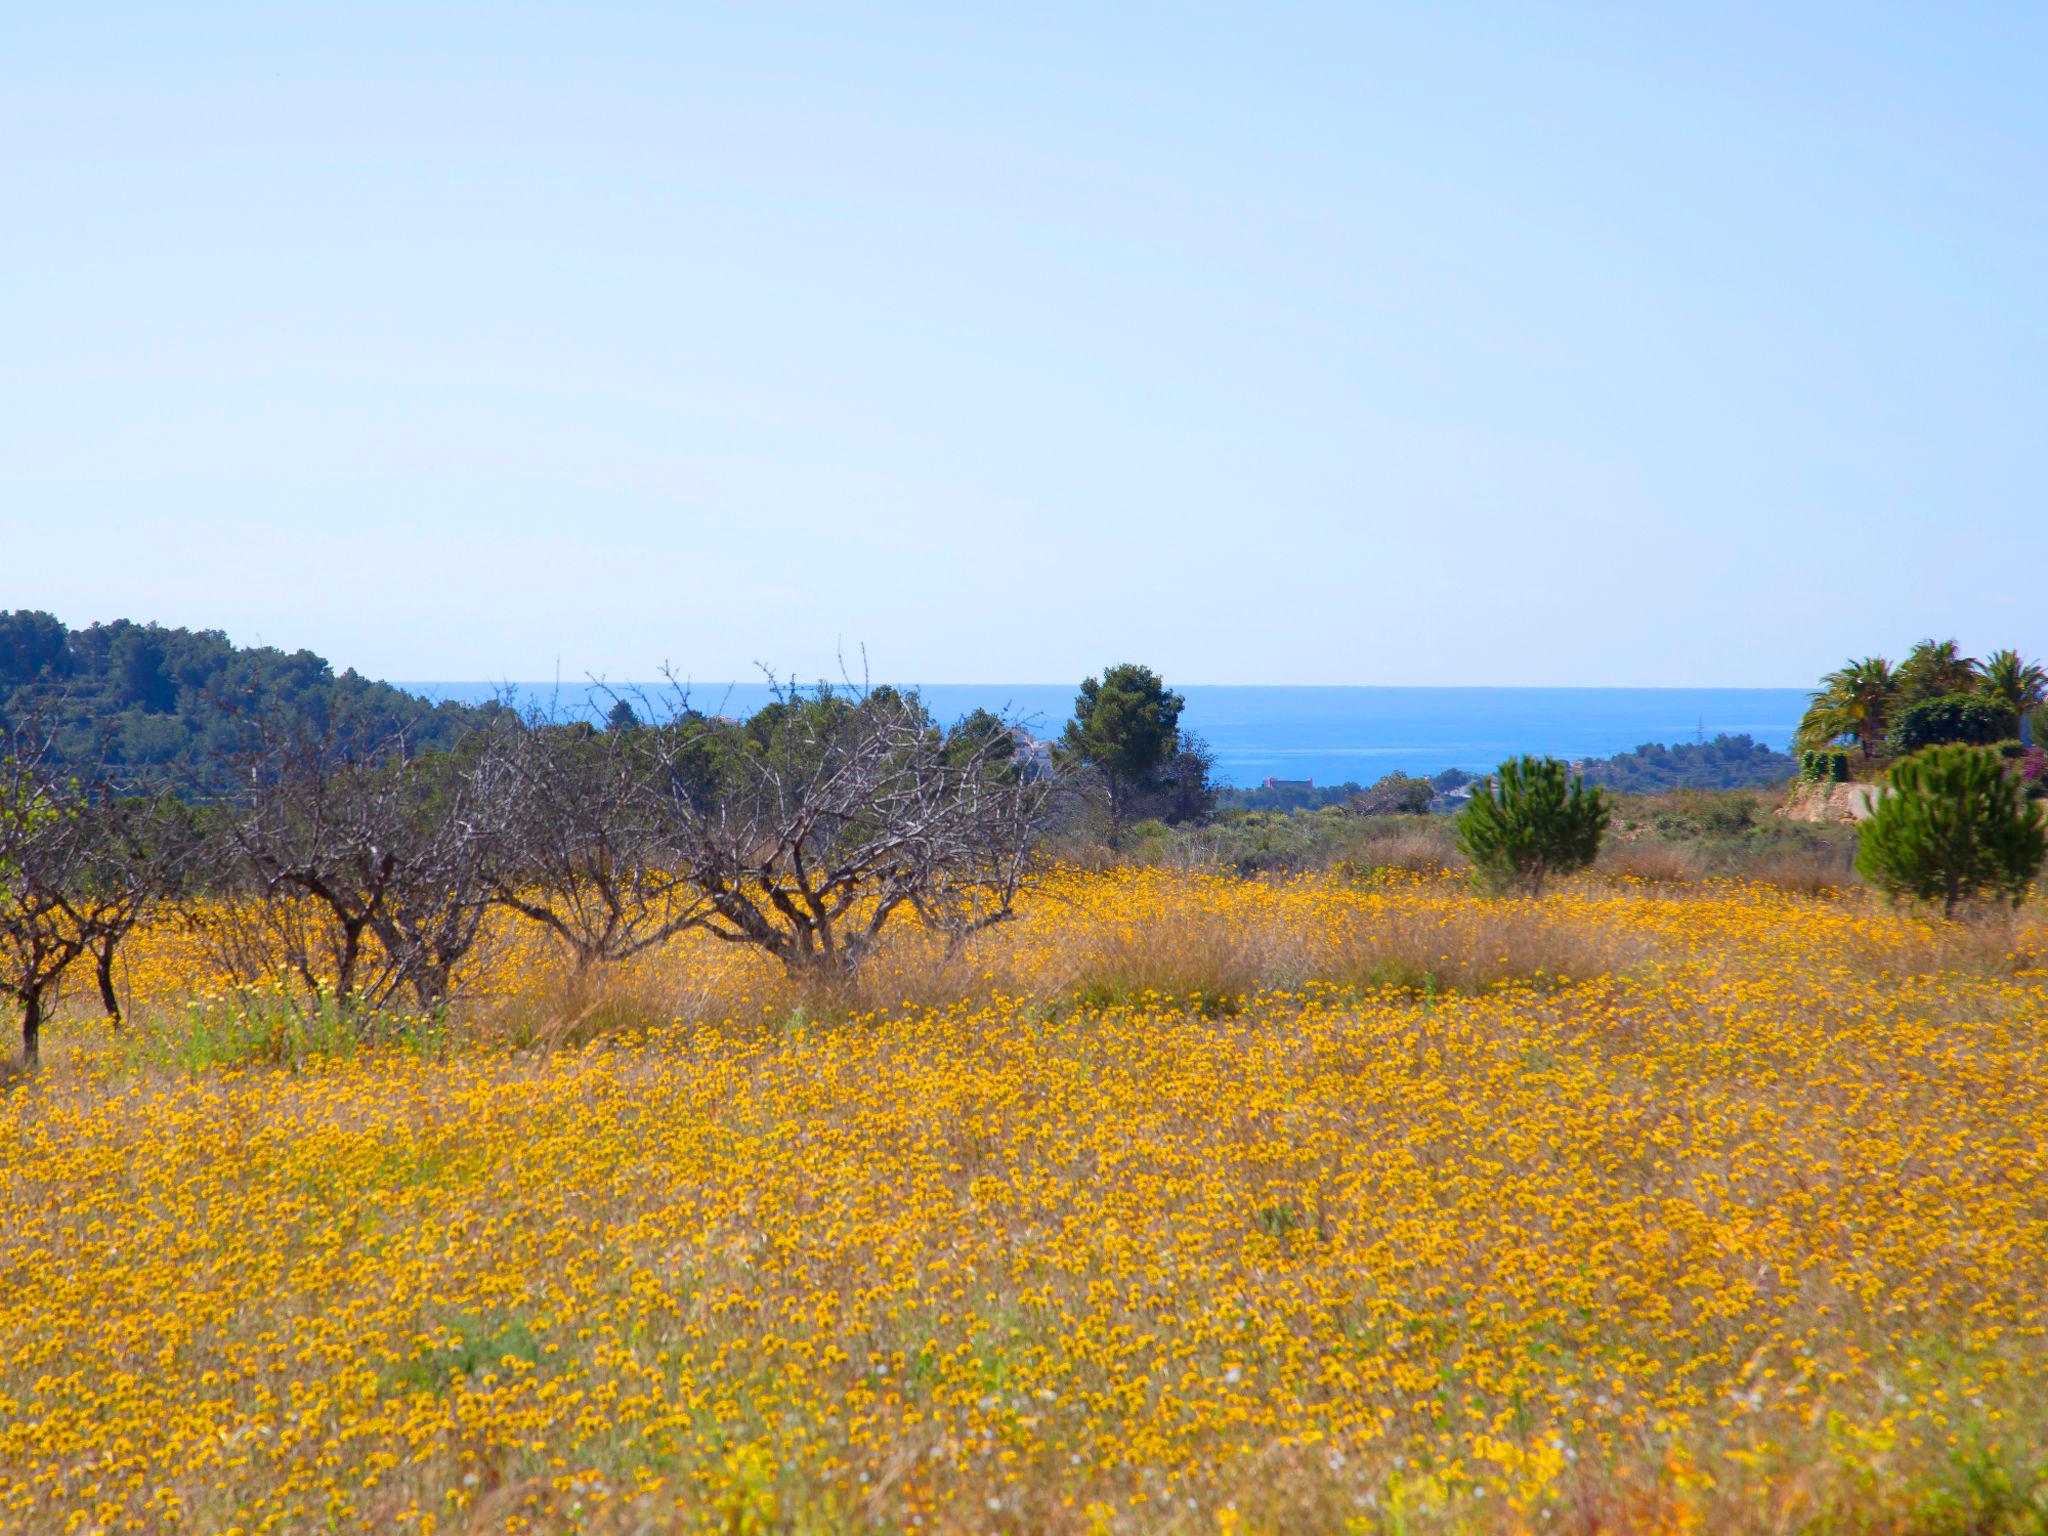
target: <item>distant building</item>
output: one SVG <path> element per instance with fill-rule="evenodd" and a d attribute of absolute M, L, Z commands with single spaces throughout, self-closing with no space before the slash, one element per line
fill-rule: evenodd
<path fill-rule="evenodd" d="M 1052 742 L 1038 738 L 1028 729 L 1020 725 L 1012 725 L 1007 729 L 1013 743 L 1013 759 L 1020 764 L 1027 778 L 1050 777 L 1055 767 Z"/>
<path fill-rule="evenodd" d="M 1267 790 L 1308 792 L 1314 789 L 1313 779 L 1291 780 L 1268 776 L 1263 782 L 1263 788 Z"/>

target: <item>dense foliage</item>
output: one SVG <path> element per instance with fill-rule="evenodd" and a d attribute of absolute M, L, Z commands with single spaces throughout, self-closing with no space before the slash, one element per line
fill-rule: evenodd
<path fill-rule="evenodd" d="M 1113 840 L 1133 817 L 1155 777 L 1177 753 L 1180 743 L 1179 720 L 1186 701 L 1148 667 L 1127 663 L 1107 668 L 1100 678 L 1085 678 L 1057 750 L 1066 766 L 1096 774 L 1102 786 Z"/>
<path fill-rule="evenodd" d="M 0 612 L 0 735 L 32 725 L 49 737 L 50 766 L 59 773 L 104 774 L 128 789 L 170 786 L 205 795 L 228 790 L 252 718 L 290 718 L 320 729 L 345 718 L 368 738 L 402 740 L 409 751 L 448 747 L 490 709 L 480 711 L 451 701 L 433 707 L 402 690 L 347 670 L 337 675 L 326 660 L 311 652 L 237 647 L 220 633 L 118 621 L 72 630 L 47 612 Z"/>
<path fill-rule="evenodd" d="M 2025 735 L 2028 716 L 2048 701 L 2048 672 L 2011 649 L 1997 650 L 1981 661 L 1963 654 L 1955 640 L 1923 639 L 1897 667 L 1880 655 L 1849 661 L 1820 680 L 1794 738 L 1797 748 L 1818 749 L 1853 739 L 1865 761 L 1907 754 L 1941 742 L 1985 743 Z"/>
<path fill-rule="evenodd" d="M 1799 766 L 1793 758 L 1754 740 L 1749 734 L 1721 734 L 1705 742 L 1640 745 L 1631 752 L 1584 762 L 1579 767 L 1586 782 L 1623 793 L 1651 794 L 1683 789 L 1738 789 L 1780 785 L 1794 776 Z"/>
<path fill-rule="evenodd" d="M 1315 785 L 1306 781 L 1277 781 L 1273 783 L 1246 787 L 1227 786 L 1217 790 L 1216 807 L 1222 813 L 1312 811 L 1341 806 L 1364 791 L 1365 786 L 1353 781 L 1332 785 Z"/>
<path fill-rule="evenodd" d="M 1887 791 L 1860 830 L 1859 873 L 1890 895 L 1941 904 L 1944 914 L 1952 917 L 1967 902 L 1986 899 L 2018 905 L 2048 854 L 2043 808 L 2026 799 L 2020 780 L 1998 752 L 1965 745 L 1934 746 L 1893 766 Z"/>
<path fill-rule="evenodd" d="M 1802 781 L 1810 783 L 1845 783 L 1850 778 L 1848 755 L 1844 750 L 1833 748 L 1808 748 L 1799 753 L 1799 775 Z"/>
<path fill-rule="evenodd" d="M 1896 756 L 1908 756 L 1930 746 L 1948 743 L 1988 745 L 2007 737 L 2015 727 L 2011 713 L 2001 702 L 1979 694 L 1960 693 L 1931 696 L 1900 710 L 1886 737 L 1887 749 Z"/>

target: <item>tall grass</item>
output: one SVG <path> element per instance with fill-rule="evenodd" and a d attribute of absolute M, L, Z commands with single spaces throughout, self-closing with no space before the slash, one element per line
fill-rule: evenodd
<path fill-rule="evenodd" d="M 131 1028 L 114 1038 L 123 1059 L 195 1071 L 236 1061 L 293 1068 L 314 1059 L 390 1049 L 429 1053 L 467 1047 L 554 1051 L 666 1032 L 800 1019 L 878 1021 L 921 1012 L 1006 1002 L 1042 1007 L 1169 996 L 1212 1010 L 1254 995 L 1313 987 L 1422 994 L 1477 993 L 1508 986 L 1551 988 L 1600 977 L 1647 975 L 1670 961 L 1656 915 L 1676 905 L 1727 900 L 1736 887 L 1700 876 L 1707 854 L 1653 843 L 1612 849 L 1600 872 L 1562 886 L 1547 899 L 1474 900 L 1456 871 L 1412 872 L 1435 861 L 1438 833 L 1391 826 L 1360 845 L 1362 856 L 1323 873 L 1253 877 L 1156 869 L 1061 875 L 1018 918 L 955 950 L 913 926 L 901 926 L 858 973 L 840 977 L 792 977 L 763 954 L 690 937 L 629 963 L 577 973 L 566 954 L 524 928 L 494 938 L 444 1014 L 421 1015 L 351 1006 L 286 985 L 225 985 L 171 962 L 135 981 Z M 1843 930 L 1841 961 L 1866 975 L 1946 969 L 2014 974 L 2042 950 L 2037 917 L 1961 925 L 1923 924 L 1905 916 Z M 1777 899 L 1865 911 L 1868 893 L 1832 884 L 1825 870 L 1796 867 L 1808 854 L 1787 850 Z"/>
<path fill-rule="evenodd" d="M 375 1050 L 396 1048 L 424 1055 L 443 1055 L 453 1042 L 452 1026 L 447 1011 L 409 1014 L 366 1008 L 344 1001 L 327 988 L 308 996 L 282 986 L 247 986 L 189 999 L 181 1007 L 161 1003 L 143 1010 L 116 1037 L 120 1055 L 133 1063 L 197 1073 L 229 1066 L 257 1065 L 299 1070 L 315 1060 L 338 1060 Z"/>

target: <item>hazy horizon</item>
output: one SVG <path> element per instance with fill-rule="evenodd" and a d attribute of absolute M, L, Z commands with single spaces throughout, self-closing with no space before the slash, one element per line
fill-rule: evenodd
<path fill-rule="evenodd" d="M 1479 773 L 1523 752 L 1571 759 L 1613 756 L 1653 741 L 1668 745 L 1722 734 L 1747 736 L 1784 751 L 1808 698 L 1801 689 L 1436 687 L 1385 685 L 1172 684 L 1186 701 L 1180 724 L 1213 750 L 1217 781 L 1247 787 L 1268 777 L 1313 779 L 1318 784 L 1369 783 L 1392 771 L 1430 775 L 1451 767 Z M 947 724 L 977 707 L 999 711 L 1043 737 L 1056 735 L 1072 710 L 1075 683 L 905 684 L 918 689 L 935 718 Z M 596 718 L 616 694 L 660 712 L 677 701 L 657 684 L 650 698 L 638 701 L 632 684 L 591 685 L 568 681 L 519 684 L 401 681 L 427 697 L 479 702 L 509 687 L 533 690 L 514 703 L 536 703 L 562 715 Z M 749 714 L 771 697 L 765 681 L 694 683 L 690 703 L 708 713 Z"/>
<path fill-rule="evenodd" d="M 1166 679 L 1168 686 L 1176 691 L 1216 689 L 1330 691 L 1504 692 L 1745 693 L 1811 693 L 1814 685 L 1622 684 L 1553 684 L 1475 683 L 1465 684 L 1385 683 L 1215 682 Z M 430 680 L 378 676 L 377 680 L 415 693 L 426 689 L 488 689 L 506 687 L 520 690 L 577 689 L 658 691 L 670 687 L 666 680 L 619 681 L 602 678 L 509 680 L 503 683 L 481 678 Z M 1078 688 L 1080 678 L 1070 683 L 1057 679 L 938 679 L 914 682 L 896 678 L 873 678 L 866 685 L 902 688 Z M 690 687 L 767 687 L 759 673 L 749 678 L 690 680 Z M 822 682 L 834 687 L 863 685 L 860 679 L 799 677 L 796 686 L 806 689 Z"/>

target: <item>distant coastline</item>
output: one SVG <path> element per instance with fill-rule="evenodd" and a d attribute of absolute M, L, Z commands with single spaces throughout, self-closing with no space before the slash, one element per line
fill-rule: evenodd
<path fill-rule="evenodd" d="M 1328 784 L 1371 781 L 1391 771 L 1428 775 L 1453 767 L 1476 773 L 1524 751 L 1570 759 L 1610 756 L 1649 742 L 1669 743 L 1744 733 L 1773 748 L 1786 749 L 1809 696 L 1800 688 L 1543 688 L 1274 685 L 1186 685 L 1183 727 L 1204 738 L 1215 753 L 1217 782 L 1249 788 L 1271 777 Z M 1056 735 L 1070 714 L 1074 684 L 918 684 L 934 715 L 948 721 L 979 707 L 1008 712 L 1041 736 Z M 393 685 L 432 699 L 478 703 L 511 689 L 520 701 L 555 702 L 563 713 L 591 712 L 593 691 L 588 683 L 404 681 Z M 693 683 L 692 703 L 708 712 L 746 716 L 770 698 L 764 683 Z M 660 698 L 666 685 L 613 684 L 618 693 Z"/>

